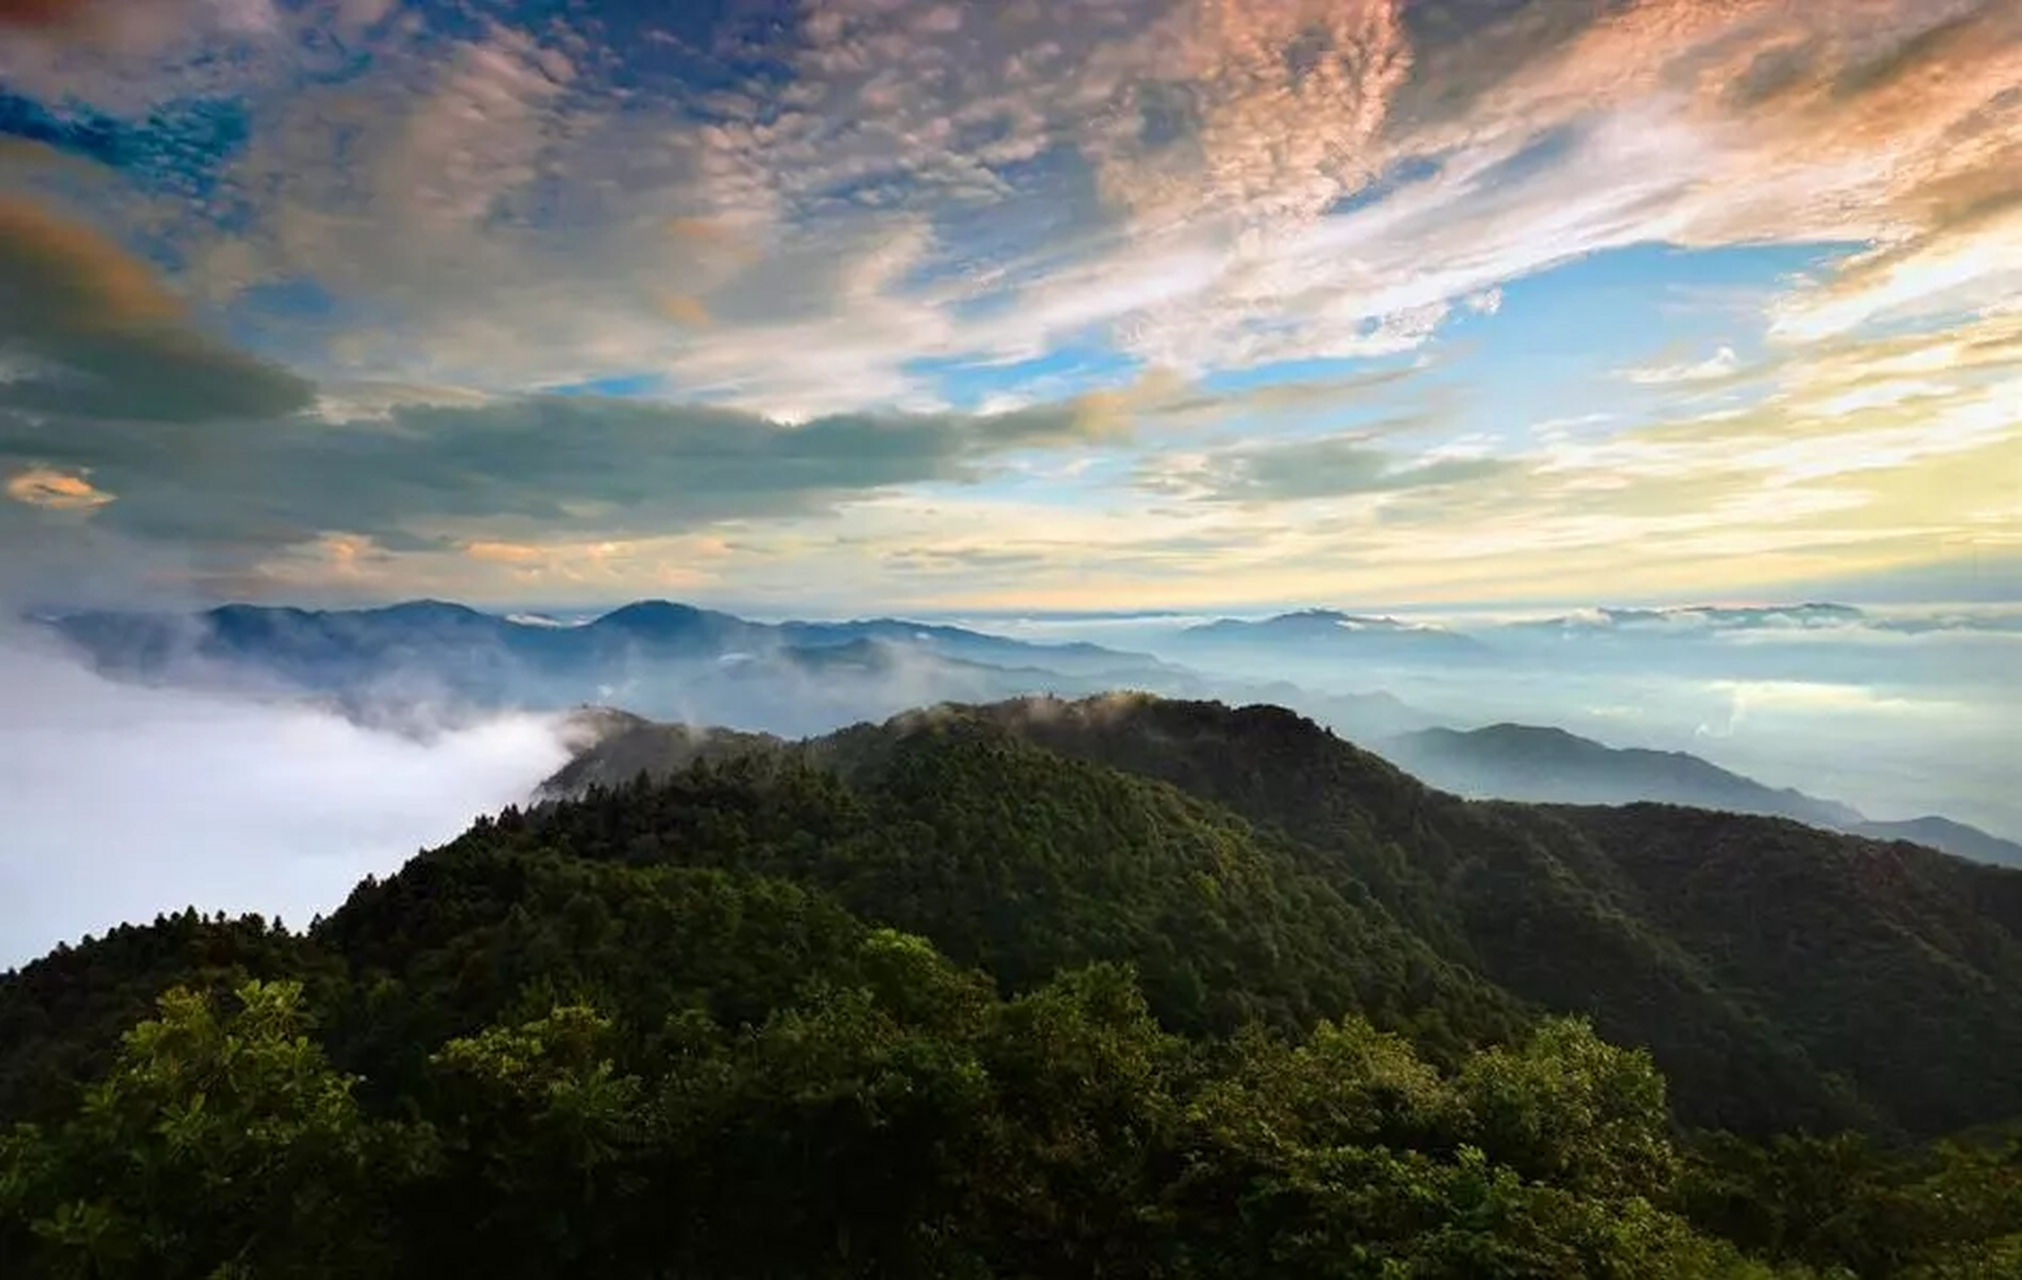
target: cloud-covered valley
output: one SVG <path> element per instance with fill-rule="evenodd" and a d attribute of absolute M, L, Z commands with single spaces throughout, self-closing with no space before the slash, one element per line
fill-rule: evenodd
<path fill-rule="evenodd" d="M 535 783 L 567 758 L 555 718 L 514 713 L 424 736 L 366 728 L 334 711 L 272 690 L 115 685 L 57 649 L 49 638 L 0 632 L 0 854 L 0 968 L 23 962 L 59 943 L 196 904 L 202 911 L 257 911 L 298 926 L 338 905 L 362 874 L 388 874 L 420 848 L 456 836 L 476 814 L 524 802 Z"/>

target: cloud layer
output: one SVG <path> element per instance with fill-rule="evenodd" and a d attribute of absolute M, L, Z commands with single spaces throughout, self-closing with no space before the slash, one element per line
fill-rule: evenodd
<path fill-rule="evenodd" d="M 2022 10 L 2004 0 L 1526 0 L 1066 0 L 1062 4 L 847 0 L 776 13 L 558 15 L 507 4 L 184 0 L 158 6 L 40 2 L 0 10 L 16 37 L 1 51 L 0 348 L 0 531 L 79 556 L 87 538 L 166 558 L 199 589 L 610 593 L 671 582 L 785 593 L 796 580 L 885 599 L 1190 602 L 1229 594 L 1443 598 L 1633 581 L 1646 597 L 1962 564 L 2015 545 L 2017 443 L 2001 407 L 2022 391 L 2014 299 L 2022 282 Z"/>
<path fill-rule="evenodd" d="M 0 967 L 21 963 L 64 941 L 194 904 L 203 910 L 257 911 L 299 927 L 341 902 L 359 876 L 390 872 L 420 848 L 447 840 L 464 829 L 473 814 L 524 801 L 535 784 L 567 756 L 553 726 L 535 717 L 507 718 L 426 741 L 370 731 L 298 702 L 114 685 L 19 634 L 0 635 L 0 823 L 8 834 L 0 858 Z"/>

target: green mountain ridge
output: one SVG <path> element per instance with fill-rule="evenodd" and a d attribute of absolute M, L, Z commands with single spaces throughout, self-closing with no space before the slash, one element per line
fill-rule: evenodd
<path fill-rule="evenodd" d="M 1075 701 L 1042 698 L 928 710 L 796 744 L 763 743 L 762 753 L 848 773 L 922 734 L 1012 741 L 1168 784 L 1247 820 L 1263 839 L 1283 841 L 1293 865 L 1350 899 L 1364 895 L 1444 963 L 1483 978 L 1530 1007 L 1591 1015 L 1605 1037 L 1650 1047 L 1673 1081 L 1678 1106 L 1691 1123 L 1763 1132 L 1793 1120 L 1823 1129 L 1851 1123 L 1931 1134 L 2022 1111 L 2022 1091 L 2003 1089 L 1979 1114 L 1956 1082 L 1976 1078 L 1988 1056 L 2022 1050 L 2022 1002 L 1998 991 L 2022 991 L 2017 917 L 1985 914 L 1984 899 L 2013 877 L 1926 850 L 1891 849 L 1781 820 L 1640 804 L 1618 810 L 1470 803 L 1423 786 L 1400 769 L 1287 710 L 1118 695 Z M 1732 900 L 1705 903 L 1709 920 L 1744 908 L 1762 931 L 1797 938 L 1844 930 L 1836 945 L 1891 958 L 1835 1015 L 1859 1016 L 1879 1037 L 1864 1045 L 1805 1022 L 1797 1035 L 1771 1013 L 1801 1000 L 1814 978 L 1786 956 L 1738 970 L 1728 961 L 1726 933 L 1689 933 L 1649 888 L 1648 852 L 1681 822 L 1705 834 L 1703 878 L 1736 886 Z M 1861 897 L 1833 901 L 1832 917 L 1807 915 L 1830 887 L 1805 873 L 1829 856 L 1855 868 L 1890 865 L 1926 914 L 1899 915 L 1900 902 Z M 1976 1029 L 1973 1046 L 1888 1063 L 1886 1027 L 1925 1018 L 1936 1008 Z M 650 743 L 666 742 L 663 777 L 695 761 L 712 737 L 648 726 L 624 742 L 625 773 L 654 772 Z M 1805 896 L 1752 895 L 1739 889 L 1760 875 L 1805 880 Z M 597 776 L 595 752 L 571 766 L 579 778 Z"/>

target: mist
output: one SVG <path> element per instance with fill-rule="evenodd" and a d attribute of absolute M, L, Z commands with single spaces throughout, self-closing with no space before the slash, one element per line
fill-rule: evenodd
<path fill-rule="evenodd" d="M 341 903 L 362 875 L 394 871 L 418 850 L 454 838 L 479 814 L 525 801 L 537 783 L 567 759 L 559 716 L 518 713 L 436 729 L 396 731 L 363 725 L 324 705 L 259 689 L 183 688 L 115 683 L 91 671 L 42 637 L 10 631 L 0 640 L 0 967 L 18 965 L 59 944 L 192 905 L 202 912 L 258 912 L 298 927 Z"/>

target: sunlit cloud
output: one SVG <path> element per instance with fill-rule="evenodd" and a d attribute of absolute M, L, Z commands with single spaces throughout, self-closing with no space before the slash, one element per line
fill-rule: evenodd
<path fill-rule="evenodd" d="M 63 510 L 87 510 L 113 501 L 115 496 L 98 490 L 83 475 L 46 468 L 32 467 L 10 477 L 5 484 L 6 495 L 16 501 L 30 505 Z"/>
<path fill-rule="evenodd" d="M 1702 360 L 1686 363 L 1645 367 L 1629 370 L 1625 375 L 1629 381 L 1645 385 L 1666 385 L 1680 383 L 1715 381 L 1729 377 L 1740 369 L 1741 363 L 1732 347 L 1722 347 L 1718 351 Z"/>
<path fill-rule="evenodd" d="M 0 194 L 0 443 L 15 519 L 49 519 L 52 538 L 120 537 L 188 556 L 197 579 L 280 592 L 786 591 L 794 580 L 885 598 L 1376 594 L 1446 599 L 1636 582 L 1652 591 L 1916 563 L 1914 549 L 2004 531 L 2022 329 L 2022 9 L 1990 0 L 1646 0 L 1610 6 L 1373 0 L 1066 0 L 1062 4 L 836 0 L 763 23 L 349 1 L 179 0 L 154 6 L 15 0 L 0 75 L 22 98 Z M 682 564 L 678 547 L 731 532 L 752 552 Z M 1760 254 L 1728 278 L 1698 280 L 1699 255 Z M 1367 439 L 1370 423 L 1402 417 L 1414 430 Z"/>

